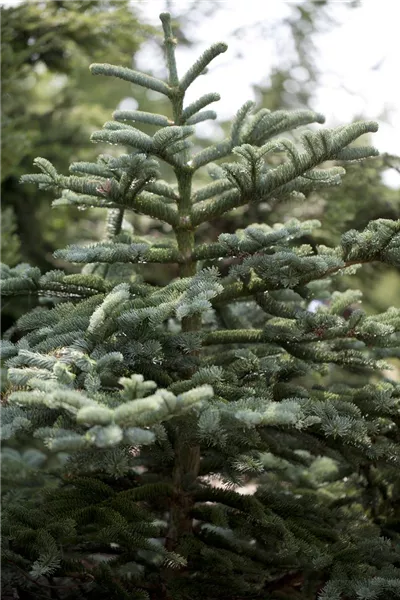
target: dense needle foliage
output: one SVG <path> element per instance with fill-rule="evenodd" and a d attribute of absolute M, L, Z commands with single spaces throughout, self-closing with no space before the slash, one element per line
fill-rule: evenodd
<path fill-rule="evenodd" d="M 21 179 L 57 194 L 54 205 L 95 206 L 107 210 L 107 235 L 103 242 L 56 251 L 57 256 L 83 266 L 81 274 L 66 275 L 60 270 L 44 274 L 26 264 L 12 268 L 2 265 L 2 292 L 5 296 L 40 295 L 45 303 L 22 317 L 6 335 L 1 350 L 8 367 L 8 389 L 3 402 L 3 597 L 75 599 L 229 600 L 260 599 L 381 600 L 400 597 L 399 510 L 399 385 L 381 375 L 388 357 L 399 356 L 400 310 L 392 308 L 375 317 L 364 314 L 358 291 L 335 292 L 336 279 L 374 261 L 400 266 L 400 221 L 378 219 L 361 231 L 347 231 L 336 248 L 301 243 L 320 223 L 290 219 L 270 227 L 260 222 L 206 243 L 198 243 L 198 229 L 236 208 L 262 202 L 279 202 L 340 183 L 345 170 L 333 161 L 355 161 L 377 154 L 373 148 L 350 144 L 378 126 L 373 122 L 359 122 L 333 129 L 304 129 L 299 147 L 286 133 L 300 126 L 323 123 L 323 116 L 308 110 L 270 112 L 249 102 L 238 110 L 228 138 L 199 151 L 194 140 L 195 124 L 217 116 L 208 106 L 220 98 L 212 92 L 187 105 L 185 91 L 227 46 L 219 42 L 208 49 L 182 77 L 178 76 L 169 14 L 161 14 L 169 76 L 166 82 L 122 66 L 91 64 L 91 74 L 116 77 L 164 95 L 172 107 L 168 115 L 119 110 L 91 140 L 124 146 L 128 150 L 117 157 L 101 153 L 96 163 L 74 162 L 67 177 L 42 157 L 34 161 L 40 172 Z M 165 235 L 137 237 L 124 220 L 125 211 L 134 211 L 165 223 Z M 163 287 L 147 282 L 142 264 L 176 264 L 178 275 Z M 176 186 L 160 179 L 160 162 L 174 173 Z M 195 177 L 207 168 L 210 181 L 200 188 Z M 141 124 L 154 125 L 153 136 L 142 131 Z"/>

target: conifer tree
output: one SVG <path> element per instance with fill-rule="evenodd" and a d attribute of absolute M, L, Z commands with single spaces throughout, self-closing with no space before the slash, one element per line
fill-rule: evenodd
<path fill-rule="evenodd" d="M 61 175 L 49 161 L 37 157 L 35 164 L 41 172 L 23 176 L 22 181 L 56 191 L 55 205 L 96 206 L 107 210 L 107 237 L 100 243 L 58 250 L 57 256 L 83 266 L 81 274 L 45 273 L 24 264 L 12 268 L 2 265 L 2 295 L 40 295 L 47 303 L 22 317 L 1 344 L 8 369 L 8 389 L 3 402 L 3 597 L 75 599 L 229 600 L 260 599 L 381 600 L 400 597 L 400 559 L 396 510 L 383 535 L 368 491 L 374 489 L 389 506 L 398 486 L 400 386 L 381 377 L 385 357 L 399 354 L 400 310 L 392 308 L 373 318 L 358 309 L 348 314 L 347 307 L 361 298 L 357 291 L 335 292 L 337 278 L 373 261 L 400 266 L 400 221 L 378 219 L 361 231 L 347 231 L 336 249 L 297 243 L 320 223 L 293 219 L 271 227 L 259 222 L 206 244 L 198 243 L 197 230 L 235 208 L 284 198 L 339 184 L 345 170 L 332 161 L 353 161 L 377 154 L 373 148 L 350 145 L 362 135 L 377 130 L 375 122 L 360 122 L 330 130 L 304 130 L 300 148 L 284 135 L 296 127 L 323 122 L 323 117 L 311 111 L 258 111 L 250 101 L 238 110 L 228 138 L 197 152 L 192 141 L 196 124 L 217 116 L 208 106 L 220 98 L 212 92 L 187 105 L 185 91 L 226 48 L 221 42 L 210 47 L 182 77 L 178 75 L 169 14 L 161 14 L 169 81 L 110 64 L 91 64 L 91 74 L 117 77 L 166 96 L 172 109 L 168 115 L 119 110 L 91 140 L 128 147 L 119 157 L 101 154 L 96 163 L 72 162 L 69 176 Z M 125 225 L 125 211 L 139 212 L 168 225 L 174 237 L 140 238 Z M 164 286 L 151 285 L 140 275 L 143 264 L 177 264 L 179 275 Z M 363 384 L 331 378 L 331 365 L 347 373 L 365 373 Z M 160 162 L 170 167 L 177 185 L 168 184 L 159 177 Z M 206 167 L 212 182 L 198 187 L 197 173 Z M 155 126 L 153 136 L 139 129 L 143 123 Z M 235 258 L 227 272 L 221 273 L 220 264 Z M 241 489 L 250 477 L 255 481 L 254 490 Z M 275 165 L 264 158 L 273 154 L 281 158 Z"/>

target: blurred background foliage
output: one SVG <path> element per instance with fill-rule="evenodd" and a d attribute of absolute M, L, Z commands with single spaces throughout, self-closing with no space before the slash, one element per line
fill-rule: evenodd
<path fill-rule="evenodd" d="M 54 249 L 73 243 L 101 239 L 104 229 L 104 211 L 90 209 L 84 213 L 70 207 L 51 208 L 52 194 L 19 183 L 20 174 L 33 172 L 32 161 L 37 156 L 48 158 L 61 173 L 67 173 L 70 162 L 80 160 L 95 160 L 99 152 L 118 153 L 122 150 L 92 144 L 89 139 L 91 133 L 102 126 L 118 106 L 168 114 L 169 109 L 160 94 L 143 90 L 123 81 L 92 77 L 88 69 L 90 62 L 105 62 L 136 67 L 139 58 L 139 68 L 160 74 L 161 56 L 161 37 L 158 30 L 147 24 L 139 3 L 122 0 L 41 0 L 1 8 L 2 56 L 2 216 L 1 239 L 2 261 L 12 266 L 23 261 L 47 270 L 57 268 L 74 271 L 75 267 L 55 260 L 52 255 Z M 382 174 L 388 168 L 399 168 L 399 160 L 393 157 L 385 156 L 350 165 L 342 186 L 318 195 L 312 194 L 303 202 L 270 203 L 239 209 L 200 229 L 197 236 L 203 240 L 214 239 L 222 232 L 243 228 L 254 221 L 281 222 L 293 216 L 300 218 L 318 217 L 324 223 L 315 240 L 302 240 L 309 243 L 338 243 L 341 233 L 350 228 L 362 229 L 371 218 L 398 218 L 400 214 L 399 192 L 383 183 Z M 261 63 L 260 83 L 253 87 L 258 106 L 273 110 L 285 108 L 311 108 L 320 75 L 315 37 L 337 26 L 331 11 L 333 0 L 290 2 L 290 15 L 277 21 L 263 21 L 231 32 L 238 41 L 230 60 L 240 58 L 241 47 L 256 37 L 273 39 L 279 55 L 279 64 Z M 344 278 L 339 282 L 342 287 L 349 285 L 362 287 L 365 295 L 364 308 L 371 313 L 400 303 L 400 277 L 391 268 L 371 266 L 350 282 Z M 183 48 L 197 47 L 196 28 L 201 20 L 223 18 L 223 6 L 215 0 L 204 2 L 187 1 L 183 6 L 166 0 L 164 8 L 172 13 L 177 40 Z M 17 316 L 33 305 L 35 299 L 22 299 L 17 302 L 5 302 L 2 308 L 3 330 L 10 326 Z M 127 216 L 139 235 L 166 231 L 165 226 L 140 215 Z M 143 274 L 151 282 L 163 284 L 175 275 L 173 267 L 153 267 Z M 199 147 L 205 146 L 214 135 L 223 135 L 228 129 L 228 123 L 221 122 L 210 127 L 196 142 Z M 357 8 L 359 1 L 346 3 L 346 10 Z M 152 126 L 142 126 L 143 131 L 152 132 Z M 168 180 L 169 173 L 166 167 L 162 174 Z"/>
<path fill-rule="evenodd" d="M 17 232 L 19 239 L 19 252 L 8 253 L 8 234 L 3 231 L 2 243 L 8 262 L 15 264 L 21 259 L 44 269 L 55 268 L 52 253 L 55 248 L 78 237 L 96 238 L 100 233 L 72 210 L 63 208 L 50 212 L 51 195 L 17 183 L 21 174 L 32 171 L 32 161 L 37 155 L 51 160 L 60 171 L 66 172 L 71 161 L 93 159 L 98 151 L 89 140 L 91 132 L 100 127 L 121 100 L 131 93 L 130 85 L 122 81 L 114 82 L 114 86 L 107 86 L 98 78 L 90 78 L 88 68 L 93 61 L 113 62 L 126 66 L 132 66 L 132 55 L 149 35 L 156 35 L 150 27 L 140 23 L 126 0 L 86 0 L 48 1 L 26 2 L 13 7 L 2 7 L 2 189 L 3 207 L 7 212 L 5 227 Z"/>

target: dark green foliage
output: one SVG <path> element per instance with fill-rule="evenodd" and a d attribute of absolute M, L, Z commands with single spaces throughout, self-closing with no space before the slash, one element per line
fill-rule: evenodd
<path fill-rule="evenodd" d="M 400 355 L 400 309 L 393 308 L 373 317 L 362 311 L 357 290 L 336 291 L 341 276 L 354 274 L 363 263 L 377 262 L 400 267 L 400 221 L 380 219 L 344 233 L 337 248 L 302 243 L 321 223 L 290 218 L 282 224 L 255 223 L 203 243 L 197 230 L 236 208 L 273 201 L 278 205 L 287 199 L 339 184 L 345 170 L 331 163 L 377 155 L 375 149 L 350 146 L 362 135 L 378 128 L 374 122 L 360 122 L 330 130 L 303 131 L 298 145 L 281 136 L 291 129 L 324 120 L 312 111 L 268 111 L 247 103 L 239 110 L 226 140 L 192 154 L 193 124 L 216 115 L 202 109 L 218 98 L 211 93 L 185 108 L 185 90 L 226 45 L 214 44 L 180 79 L 177 69 L 169 14 L 162 15 L 169 78 L 167 83 L 128 68 L 94 63 L 91 68 L 95 75 L 112 75 L 163 93 L 172 105 L 169 117 L 137 111 L 117 113 L 92 140 L 123 145 L 128 151 L 120 156 L 100 155 L 97 162 L 74 162 L 67 177 L 43 157 L 34 162 L 41 172 L 23 176 L 23 183 L 33 183 L 60 196 L 54 204 L 91 205 L 107 210 L 106 239 L 90 246 L 71 245 L 56 256 L 85 266 L 80 274 L 67 275 L 61 270 L 44 273 L 25 264 L 2 268 L 3 295 L 41 296 L 48 303 L 23 316 L 3 342 L 2 352 L 8 366 L 8 386 L 3 409 L 4 538 L 5 590 L 36 599 L 50 593 L 60 599 L 238 600 L 291 598 L 301 600 L 383 600 L 400 596 L 400 562 L 398 526 L 399 409 L 400 385 L 383 377 L 384 358 Z M 140 213 L 167 224 L 174 235 L 138 236 L 125 224 L 125 211 Z M 146 279 L 145 264 L 174 264 L 177 273 L 163 286 Z M 196 172 L 207 165 L 213 182 L 199 187 Z M 162 162 L 174 173 L 175 185 L 159 179 Z M 135 127 L 136 121 L 157 127 L 151 135 Z M 20 474 L 11 480 L 17 464 Z"/>

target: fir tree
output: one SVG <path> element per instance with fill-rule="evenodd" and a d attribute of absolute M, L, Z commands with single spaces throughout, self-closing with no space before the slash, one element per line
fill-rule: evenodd
<path fill-rule="evenodd" d="M 287 598 L 333 600 L 400 598 L 400 557 L 395 509 L 392 522 L 379 523 L 379 502 L 395 499 L 399 461 L 399 385 L 382 378 L 383 359 L 399 353 L 400 310 L 391 308 L 376 317 L 346 307 L 360 300 L 358 291 L 335 292 L 336 279 L 374 261 L 400 266 L 400 222 L 380 219 L 344 234 L 337 249 L 297 243 L 320 223 L 293 219 L 274 226 L 257 223 L 206 244 L 198 243 L 198 230 L 227 212 L 246 205 L 284 199 L 338 184 L 345 170 L 331 161 L 353 161 L 377 154 L 373 148 L 350 145 L 362 135 L 377 130 L 375 122 L 360 122 L 330 130 L 304 130 L 301 148 L 282 135 L 296 127 L 323 122 L 323 117 L 311 111 L 257 111 L 250 101 L 238 111 L 227 139 L 198 151 L 193 143 L 194 125 L 217 115 L 207 107 L 220 97 L 210 92 L 187 106 L 185 91 L 226 47 L 222 42 L 211 46 L 182 77 L 178 76 L 169 14 L 161 14 L 169 77 L 167 82 L 130 69 L 106 64 L 92 64 L 92 74 L 116 77 L 162 94 L 171 102 L 169 115 L 119 110 L 92 138 L 95 142 L 123 145 L 129 150 L 118 157 L 102 154 L 96 163 L 72 163 L 69 176 L 60 175 L 50 162 L 40 157 L 34 162 L 41 172 L 21 178 L 60 195 L 54 205 L 94 206 L 107 209 L 107 237 L 100 243 L 57 250 L 57 256 L 84 266 L 80 274 L 45 273 L 23 264 L 13 268 L 2 266 L 2 292 L 5 296 L 40 295 L 47 303 L 22 317 L 2 343 L 2 357 L 7 360 L 9 385 L 3 406 L 3 566 L 4 597 L 89 599 L 230 600 Z M 125 226 L 124 211 L 138 212 L 169 225 L 174 237 L 140 238 Z M 180 274 L 163 287 L 148 283 L 140 273 L 143 264 L 177 264 Z M 363 384 L 331 377 L 333 372 L 365 374 Z M 158 174 L 161 161 L 175 174 L 176 185 L 167 184 Z M 211 182 L 198 188 L 196 175 L 207 166 Z M 252 478 L 256 484 L 248 495 L 240 488 Z M 140 130 L 142 123 L 154 125 L 153 136 Z M 371 490 L 381 495 L 371 503 Z M 276 154 L 276 164 L 264 159 Z"/>

